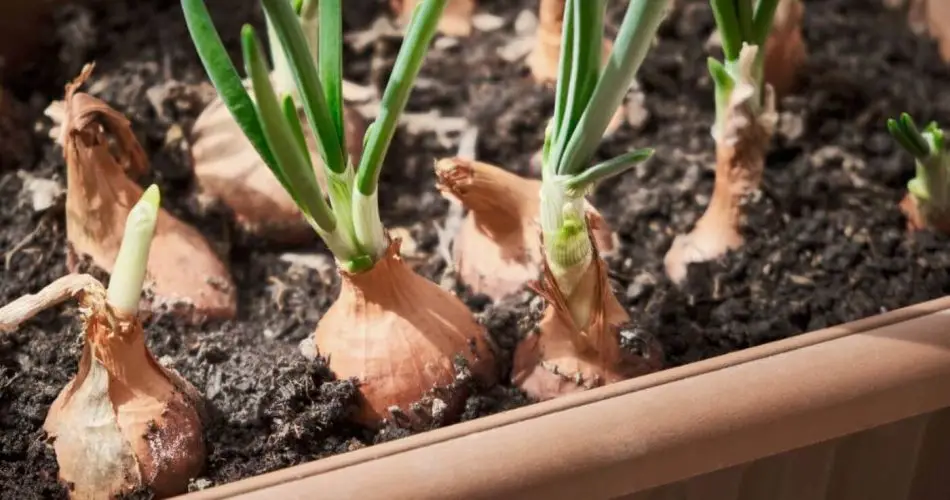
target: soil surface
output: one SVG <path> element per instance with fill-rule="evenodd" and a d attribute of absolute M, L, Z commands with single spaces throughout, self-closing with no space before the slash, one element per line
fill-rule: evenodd
<path fill-rule="evenodd" d="M 884 129 L 885 118 L 907 110 L 919 120 L 950 120 L 950 98 L 944 90 L 950 74 L 931 42 L 911 35 L 901 16 L 865 0 L 808 1 L 804 34 L 811 53 L 801 89 L 780 101 L 781 119 L 767 166 L 762 195 L 752 207 L 746 247 L 721 261 L 692 267 L 686 286 L 675 288 L 663 274 L 662 259 L 676 233 L 688 230 L 707 204 L 713 184 L 712 89 L 705 62 L 713 18 L 705 1 L 679 2 L 639 74 L 641 95 L 631 93 L 631 121 L 603 143 L 603 157 L 648 145 L 657 149 L 656 157 L 596 193 L 593 200 L 620 236 L 621 254 L 608 259 L 616 291 L 643 331 L 661 341 L 671 367 L 940 297 L 950 291 L 950 240 L 931 233 L 908 234 L 897 205 L 914 170 L 910 158 L 896 148 Z M 128 115 L 151 160 L 153 171 L 140 181 L 160 184 L 166 209 L 203 230 L 229 263 L 240 294 L 238 319 L 190 329 L 168 316 L 147 323 L 150 347 L 162 362 L 177 369 L 205 395 L 213 410 L 207 437 L 210 452 L 205 475 L 193 481 L 193 488 L 205 488 L 409 434 L 392 426 L 372 432 L 346 422 L 356 391 L 351 381 L 336 381 L 325 365 L 304 363 L 296 348 L 335 298 L 338 287 L 326 250 L 316 239 L 300 247 L 280 247 L 250 240 L 235 230 L 224 210 L 202 211 L 196 203 L 186 133 L 213 93 L 190 43 L 176 0 L 144 0 L 63 7 L 56 13 L 56 36 L 37 65 L 7 83 L 14 99 L 5 99 L 0 124 L 0 284 L 0 305 L 35 291 L 66 272 L 63 200 L 42 211 L 33 210 L 34 177 L 66 184 L 62 152 L 48 139 L 49 122 L 41 113 L 86 61 L 98 63 L 87 90 Z M 480 12 L 503 17 L 504 25 L 456 43 L 442 39 L 431 51 L 409 103 L 409 112 L 438 111 L 443 117 L 463 117 L 479 128 L 478 159 L 526 173 L 553 107 L 552 90 L 533 83 L 523 61 L 508 62 L 498 54 L 517 38 L 518 13 L 536 10 L 536 1 L 482 0 Z M 69 304 L 41 314 L 18 331 L 0 338 L 0 498 L 64 498 L 65 490 L 57 484 L 55 457 L 43 440 L 42 424 L 51 401 L 75 373 L 80 346 L 75 306 Z M 385 224 L 405 228 L 417 247 L 409 259 L 424 276 L 450 285 L 435 233 L 448 207 L 434 188 L 433 159 L 455 153 L 458 134 L 421 130 L 401 129 L 383 172 L 381 204 Z M 501 358 L 510 366 L 510 352 L 539 303 L 529 292 L 497 305 L 459 290 L 504 351 Z M 382 37 L 358 49 L 350 42 L 345 57 L 346 79 L 382 87 L 399 46 L 398 37 Z M 208 1 L 232 56 L 239 56 L 238 31 L 244 21 L 262 22 L 256 2 Z M 530 402 L 516 390 L 504 385 L 480 391 L 468 400 L 465 420 Z M 383 1 L 347 1 L 347 31 L 366 30 L 382 11 Z M 622 2 L 613 2 L 611 20 L 618 22 Z M 303 253 L 314 265 L 287 262 Z"/>

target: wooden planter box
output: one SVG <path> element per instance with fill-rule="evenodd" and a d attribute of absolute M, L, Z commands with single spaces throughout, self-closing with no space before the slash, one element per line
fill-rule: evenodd
<path fill-rule="evenodd" d="M 950 301 L 949 297 L 608 386 L 186 495 L 187 500 L 238 498 L 247 499 L 336 498 L 409 500 L 506 498 L 663 500 L 668 499 L 702 500 L 735 499 L 933 500 L 950 498 L 950 334 Z"/>

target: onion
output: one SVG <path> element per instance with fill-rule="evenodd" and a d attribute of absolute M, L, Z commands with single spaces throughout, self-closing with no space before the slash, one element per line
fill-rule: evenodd
<path fill-rule="evenodd" d="M 766 84 L 762 106 L 756 103 L 759 97 L 756 80 L 752 73 L 758 47 L 746 45 L 742 49 L 738 66 L 740 75 L 723 112 L 721 127 L 714 134 L 716 141 L 716 165 L 714 190 L 709 205 L 690 233 L 676 237 L 664 259 L 667 274 L 676 283 L 686 278 L 689 263 L 713 260 L 744 244 L 740 233 L 746 203 L 760 185 L 765 159 L 777 119 L 775 108 L 775 95 L 771 87 Z"/>
<path fill-rule="evenodd" d="M 463 360 L 469 371 L 482 383 L 491 384 L 496 378 L 494 356 L 487 343 L 484 328 L 475 321 L 469 309 L 453 295 L 412 271 L 400 257 L 398 239 L 391 244 L 386 253 L 370 270 L 355 275 L 341 270 L 342 282 L 339 296 L 321 320 L 312 338 L 302 344 L 303 354 L 313 356 L 309 343 L 314 341 L 320 354 L 330 359 L 330 368 L 341 378 L 356 377 L 364 401 L 355 420 L 371 427 L 393 417 L 391 410 L 396 409 L 407 415 L 412 415 L 412 405 L 428 397 L 440 399 L 447 407 L 442 417 L 448 421 L 461 410 L 465 395 L 464 386 L 456 387 L 456 364 Z"/>
<path fill-rule="evenodd" d="M 798 82 L 799 74 L 806 60 L 807 53 L 801 32 L 801 25 L 804 14 L 804 6 L 800 0 L 780 0 L 774 16 L 772 28 L 765 46 L 764 76 L 766 81 L 775 89 L 776 95 L 780 97 L 789 94 Z"/>
<path fill-rule="evenodd" d="M 595 244 L 593 258 L 569 296 L 563 293 L 550 269 L 545 266 L 543 281 L 535 288 L 549 303 L 536 332 L 520 343 L 515 352 L 512 373 L 512 382 L 533 397 L 544 400 L 656 371 L 663 367 L 664 357 L 661 346 L 651 337 L 635 339 L 642 344 L 638 352 L 621 347 L 621 334 L 638 337 L 628 314 L 610 289 L 606 267 L 597 253 Z M 588 320 L 582 325 L 576 323 L 571 309 L 583 308 L 587 313 Z"/>
<path fill-rule="evenodd" d="M 68 266 L 73 272 L 79 266 L 74 256 L 89 256 L 96 266 L 111 273 L 121 243 L 122 229 L 133 205 L 142 195 L 144 190 L 123 173 L 124 168 L 140 174 L 147 169 L 147 157 L 135 137 L 126 118 L 103 102 L 89 95 L 76 91 L 91 74 L 93 66 L 87 65 L 79 77 L 67 86 L 65 104 L 51 106 L 49 114 L 60 115 L 59 141 L 64 147 L 67 166 L 67 188 L 66 211 L 67 238 L 72 251 Z M 146 270 L 153 281 L 146 286 L 150 291 L 148 302 L 152 309 L 171 309 L 193 323 L 208 318 L 231 318 L 236 313 L 236 294 L 229 272 L 200 233 L 160 208 L 153 244 L 156 250 L 151 253 Z M 110 135 L 115 139 L 116 147 L 110 148 Z"/>
<path fill-rule="evenodd" d="M 72 274 L 59 279 L 34 295 L 27 295 L 0 309 L 0 332 L 12 330 L 44 309 L 70 298 L 79 301 L 84 344 L 77 375 L 63 389 L 50 408 L 44 427 L 56 453 L 60 479 L 67 484 L 73 499 L 106 499 L 144 489 L 161 497 L 184 493 L 190 480 L 201 472 L 206 454 L 202 432 L 203 404 L 198 392 L 174 371 L 158 364 L 146 346 L 142 326 L 136 314 L 145 274 L 145 267 L 159 215 L 159 192 L 153 185 L 131 210 L 108 291 L 92 276 Z"/>

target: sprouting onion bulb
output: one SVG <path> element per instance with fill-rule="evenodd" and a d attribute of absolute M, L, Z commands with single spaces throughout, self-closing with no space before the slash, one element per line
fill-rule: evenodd
<path fill-rule="evenodd" d="M 273 86 L 267 61 L 254 28 L 245 24 L 241 34 L 244 64 L 253 92 L 252 100 L 228 57 L 202 0 L 182 0 L 183 9 L 194 44 L 220 97 L 254 148 L 338 261 L 343 281 L 339 298 L 323 316 L 313 336 L 300 347 L 306 355 L 324 354 L 339 378 L 358 377 L 364 402 L 356 420 L 371 426 L 389 418 L 393 407 L 411 415 L 410 406 L 436 392 L 451 412 L 438 412 L 441 418 L 458 411 L 454 359 L 464 359 L 469 372 L 486 381 L 494 377 L 494 360 L 481 328 L 459 299 L 411 271 L 398 254 L 398 241 L 390 241 L 380 219 L 378 201 L 380 171 L 399 120 L 448 0 L 422 0 L 416 5 L 383 95 L 377 120 L 368 127 L 358 165 L 354 166 L 345 144 L 342 90 L 342 0 L 319 0 L 315 19 L 320 34 L 315 59 L 305 31 L 307 9 L 317 2 L 304 1 L 297 12 L 288 0 L 261 0 L 267 19 L 295 86 L 295 94 Z M 296 112 L 298 98 L 316 142 L 327 183 L 324 191 L 317 181 L 303 128 Z"/>
<path fill-rule="evenodd" d="M 206 453 L 202 431 L 203 402 L 195 388 L 175 371 L 160 365 L 148 350 L 141 323 L 136 314 L 145 268 L 159 207 L 158 187 L 151 186 L 131 211 L 108 291 L 89 275 L 66 275 L 34 295 L 27 295 L 0 309 L 0 331 L 12 329 L 44 309 L 70 298 L 78 299 L 81 306 L 84 346 L 77 374 L 51 405 L 43 427 L 55 451 L 61 480 L 69 485 L 70 499 L 93 500 L 112 498 L 145 489 L 161 498 L 186 492 L 189 480 L 198 476 L 203 468 Z"/>
<path fill-rule="evenodd" d="M 778 0 L 710 0 L 722 43 L 724 63 L 709 57 L 708 66 L 715 88 L 715 120 L 711 132 L 716 142 L 716 181 L 709 205 L 690 233 L 677 236 L 664 259 L 668 277 L 680 283 L 686 276 L 689 263 L 713 260 L 742 245 L 741 227 L 748 200 L 760 186 L 765 158 L 777 119 L 774 91 L 764 80 L 764 44 L 769 35 Z"/>
<path fill-rule="evenodd" d="M 593 241 L 584 196 L 597 183 L 620 174 L 651 155 L 653 150 L 636 150 L 596 165 L 590 163 L 614 112 L 621 103 L 643 61 L 669 6 L 666 0 L 631 0 L 606 64 L 601 60 L 606 2 L 602 0 L 566 0 L 554 113 L 548 129 L 542 154 L 542 178 L 540 198 L 540 223 L 544 249 L 544 277 L 539 289 L 550 304 L 536 334 L 520 344 L 515 355 L 512 381 L 532 395 L 544 399 L 645 373 L 658 368 L 662 361 L 658 348 L 634 355 L 621 349 L 620 336 L 630 318 L 610 289 L 605 266 Z"/>
<path fill-rule="evenodd" d="M 94 64 L 86 64 L 76 78 L 66 85 L 64 100 L 55 102 L 46 111 L 57 125 L 50 136 L 61 144 L 66 165 L 67 188 L 65 209 L 66 236 L 73 254 L 112 274 L 117 260 L 124 262 L 135 255 L 118 258 L 127 221 L 133 206 L 143 196 L 143 189 L 131 177 L 148 172 L 149 162 L 146 153 L 136 138 L 128 119 L 105 102 L 79 90 L 92 75 Z M 190 323 L 199 323 L 211 318 L 224 319 L 233 317 L 236 311 L 236 293 L 229 271 L 205 239 L 196 229 L 159 208 L 154 220 L 154 249 L 147 261 L 147 272 L 150 277 L 148 299 L 144 305 L 179 317 Z M 67 268 L 74 272 L 79 259 L 67 259 Z M 121 307 L 131 310 L 135 305 L 122 302 Z"/>
<path fill-rule="evenodd" d="M 910 229 L 920 229 L 931 227 L 950 234 L 950 152 L 947 148 L 944 132 L 936 122 L 930 122 L 921 133 L 910 114 L 904 113 L 897 119 L 889 119 L 887 123 L 888 130 L 901 147 L 914 157 L 916 164 L 916 176 L 907 183 L 908 195 L 901 203 L 901 207 L 907 217 Z"/>
<path fill-rule="evenodd" d="M 591 262 L 592 250 L 585 215 L 583 196 L 596 183 L 625 172 L 651 155 L 652 150 L 636 150 L 600 164 L 589 165 L 614 111 L 621 103 L 649 49 L 656 31 L 668 8 L 667 1 L 631 1 L 607 63 L 601 68 L 601 58 L 605 0 L 586 1 L 568 0 L 565 9 L 565 19 L 554 114 L 544 145 L 543 157 L 540 218 L 548 264 L 563 291 L 570 293 Z M 575 319 L 579 324 L 586 324 L 589 312 L 579 305 Z"/>

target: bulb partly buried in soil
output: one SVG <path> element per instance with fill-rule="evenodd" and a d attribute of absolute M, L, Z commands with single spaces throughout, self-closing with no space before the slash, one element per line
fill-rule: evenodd
<path fill-rule="evenodd" d="M 58 140 L 63 145 L 67 164 L 67 188 L 66 211 L 67 238 L 72 252 L 66 266 L 75 271 L 79 264 L 77 257 L 89 256 L 93 264 L 111 273 L 118 253 L 126 220 L 134 203 L 142 196 L 143 189 L 126 175 L 124 170 L 140 173 L 149 168 L 145 153 L 136 139 L 126 118 L 103 102 L 89 95 L 76 91 L 91 74 L 92 65 L 87 65 L 80 76 L 67 86 L 65 102 L 52 104 L 46 112 L 59 121 Z M 153 244 L 155 249 L 149 255 L 147 270 L 150 279 L 147 303 L 152 309 L 170 310 L 192 322 L 198 322 L 207 318 L 232 318 L 236 311 L 235 290 L 229 273 L 199 232 L 162 209 L 159 213 Z"/>
<path fill-rule="evenodd" d="M 301 350 L 305 356 L 321 355 L 329 359 L 330 367 L 339 378 L 354 378 L 358 380 L 362 397 L 361 408 L 354 420 L 373 428 L 385 420 L 400 420 L 396 414 L 413 415 L 413 404 L 428 399 L 438 399 L 439 415 L 445 423 L 459 414 L 464 403 L 466 386 L 456 384 L 456 365 L 463 365 L 480 383 L 491 384 L 497 378 L 494 355 L 487 342 L 484 328 L 476 322 L 470 311 L 458 298 L 412 271 L 399 255 L 399 241 L 395 240 L 372 269 L 355 275 L 341 270 L 342 280 L 340 295 L 321 320 L 312 338 L 301 343 Z"/>
<path fill-rule="evenodd" d="M 521 177 L 500 168 L 484 163 L 455 157 L 438 160 L 435 167 L 439 189 L 444 196 L 455 198 L 469 211 L 455 237 L 452 250 L 455 267 L 462 281 L 476 293 L 484 294 L 497 301 L 520 290 L 540 276 L 543 258 L 539 237 L 540 181 Z M 615 236 L 595 208 L 587 203 L 588 212 L 593 225 L 595 242 L 601 252 L 610 254 L 615 248 Z"/>
<path fill-rule="evenodd" d="M 192 129 L 192 155 L 195 175 L 203 204 L 222 201 L 233 213 L 236 222 L 246 233 L 272 241 L 283 243 L 299 243 L 313 237 L 313 231 L 290 196 L 260 157 L 221 100 L 216 98 L 199 116 Z M 366 122 L 360 113 L 351 107 L 344 106 L 344 119 L 346 146 L 353 164 L 359 164 Z M 305 118 L 300 117 L 316 176 L 321 188 L 326 189 L 326 178 L 317 145 Z"/>
<path fill-rule="evenodd" d="M 755 77 L 751 73 L 758 47 L 746 45 L 741 51 L 739 67 L 742 76 L 732 92 L 721 124 L 714 132 L 716 143 L 716 164 L 714 189 L 709 205 L 690 233 L 676 236 L 664 259 L 667 275 L 675 282 L 680 283 L 686 278 L 689 264 L 715 260 L 743 245 L 741 232 L 746 206 L 760 186 L 766 156 L 777 120 L 775 109 L 775 93 L 767 83 L 760 98 Z"/>
<path fill-rule="evenodd" d="M 631 323 L 631 319 L 610 288 L 605 264 L 598 254 L 595 245 L 593 258 L 575 288 L 567 296 L 561 291 L 551 270 L 545 265 L 543 280 L 535 285 L 536 291 L 546 299 L 548 305 L 535 333 L 531 334 L 519 344 L 515 352 L 512 373 L 512 382 L 534 398 L 545 400 L 653 372 L 664 368 L 664 354 L 658 341 L 651 336 L 640 331 Z M 572 317 L 570 303 L 585 302 L 590 318 L 585 325 L 578 325 Z"/>
<path fill-rule="evenodd" d="M 438 30 L 445 35 L 456 37 L 468 37 L 471 33 L 473 28 L 472 19 L 476 6 L 476 0 L 449 0 L 438 25 Z M 390 0 L 390 6 L 399 18 L 401 23 L 408 24 L 418 0 Z"/>
<path fill-rule="evenodd" d="M 106 289 L 89 275 L 66 275 L 34 295 L 27 295 L 0 309 L 0 332 L 10 331 L 42 310 L 70 298 L 78 299 L 83 323 L 84 346 L 77 375 L 62 391 L 51 406 L 44 427 L 56 453 L 60 479 L 69 486 L 71 499 L 106 499 L 147 488 L 160 498 L 185 492 L 190 479 L 199 476 L 205 461 L 205 447 L 202 432 L 203 402 L 196 389 L 173 370 L 161 366 L 147 349 L 141 323 L 135 316 L 116 309 L 106 300 Z"/>

